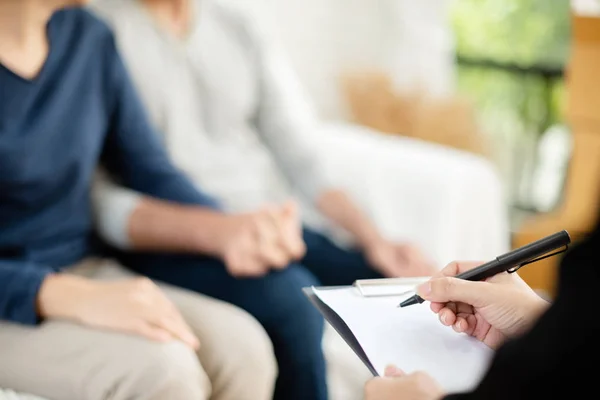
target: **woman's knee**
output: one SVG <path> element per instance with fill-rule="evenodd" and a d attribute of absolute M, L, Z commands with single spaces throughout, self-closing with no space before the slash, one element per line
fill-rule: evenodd
<path fill-rule="evenodd" d="M 112 371 L 117 371 L 119 376 L 114 376 L 114 386 L 110 389 L 113 399 L 145 398 L 151 400 L 174 399 L 172 400 L 204 399 L 208 400 L 211 395 L 211 385 L 208 377 L 201 366 L 196 354 L 193 350 L 180 342 L 156 343 L 136 338 L 125 347 L 120 349 L 118 354 L 112 354 L 110 362 Z"/>
<path fill-rule="evenodd" d="M 218 320 L 215 324 L 212 334 L 208 334 L 203 328 L 202 345 L 199 352 L 200 360 L 211 380 L 214 398 L 220 400 L 271 400 L 273 393 L 278 371 L 272 344 L 269 337 L 262 326 L 252 316 L 240 309 L 228 304 L 221 304 L 223 309 Z"/>

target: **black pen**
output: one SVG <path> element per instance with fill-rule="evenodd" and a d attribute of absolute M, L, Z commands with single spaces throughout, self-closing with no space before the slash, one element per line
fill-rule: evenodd
<path fill-rule="evenodd" d="M 563 230 L 502 255 L 491 261 L 457 275 L 456 278 L 473 281 L 481 281 L 503 272 L 514 272 L 523 266 L 534 262 L 566 251 L 571 241 L 570 237 L 567 231 Z M 404 307 L 423 303 L 425 300 L 416 294 L 400 303 L 399 307 Z M 548 254 L 548 253 L 565 246 L 564 250 Z"/>

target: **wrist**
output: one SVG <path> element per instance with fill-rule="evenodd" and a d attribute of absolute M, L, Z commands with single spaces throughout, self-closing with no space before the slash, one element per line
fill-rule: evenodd
<path fill-rule="evenodd" d="M 53 318 L 75 320 L 79 320 L 79 306 L 81 305 L 83 296 L 93 288 L 93 283 L 87 279 L 65 274 L 54 274 L 48 276 L 42 284 L 38 293 L 37 302 L 38 315 L 42 318 Z"/>
<path fill-rule="evenodd" d="M 228 242 L 232 235 L 233 228 L 236 223 L 237 217 L 213 211 L 199 210 L 187 221 L 191 224 L 193 247 L 197 252 L 204 254 L 222 258 L 225 254 Z"/>
<path fill-rule="evenodd" d="M 531 325 L 533 325 L 541 315 L 545 313 L 551 304 L 547 301 L 541 297 L 536 294 L 534 299 L 532 301 L 530 308 L 530 315 Z"/>
<path fill-rule="evenodd" d="M 359 234 L 356 235 L 355 234 L 358 246 L 367 253 L 375 250 L 381 243 L 386 240 L 381 236 L 377 230 L 373 229 L 366 229 Z"/>
<path fill-rule="evenodd" d="M 514 330 L 513 334 L 510 336 L 517 336 L 522 334 L 526 332 L 536 323 L 538 319 L 549 307 L 551 304 L 533 292 L 525 306 L 522 308 L 523 312 L 519 322 Z"/>

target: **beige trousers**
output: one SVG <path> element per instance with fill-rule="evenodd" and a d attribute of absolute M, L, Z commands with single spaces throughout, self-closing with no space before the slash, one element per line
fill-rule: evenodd
<path fill-rule="evenodd" d="M 51 400 L 265 400 L 271 399 L 276 377 L 276 363 L 269 338 L 257 321 L 243 311 L 229 304 L 167 285 L 158 284 L 175 304 L 201 341 L 201 347 L 198 353 L 178 342 L 159 344 L 135 336 L 108 331 L 96 330 L 66 321 L 48 321 L 35 328 L 0 322 L 0 387 L 41 396 Z M 110 260 L 89 260 L 67 272 L 95 279 L 121 279 L 135 276 Z"/>

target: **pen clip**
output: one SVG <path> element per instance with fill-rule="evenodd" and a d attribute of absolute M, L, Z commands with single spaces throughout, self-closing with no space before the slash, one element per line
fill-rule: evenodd
<path fill-rule="evenodd" d="M 508 273 L 512 273 L 516 272 L 521 268 L 526 265 L 557 255 L 563 253 L 567 251 L 569 247 L 568 245 L 565 245 L 564 249 L 536 258 L 532 260 L 530 260 L 518 265 L 507 270 Z"/>

